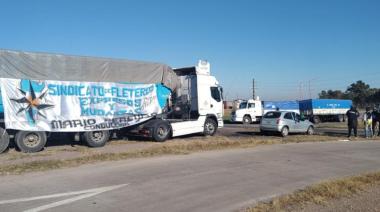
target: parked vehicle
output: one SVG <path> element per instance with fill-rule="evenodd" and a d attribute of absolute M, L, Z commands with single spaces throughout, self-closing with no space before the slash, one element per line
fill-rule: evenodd
<path fill-rule="evenodd" d="M 285 111 L 290 111 L 301 114 L 307 118 L 314 123 L 326 122 L 330 121 L 331 122 L 337 121 L 338 122 L 342 122 L 346 120 L 345 114 L 350 108 L 352 104 L 352 100 L 330 99 L 312 99 L 297 101 L 264 101 L 249 99 L 251 100 L 244 101 L 240 103 L 240 107 L 231 113 L 231 121 L 236 122 L 241 122 L 244 124 L 249 124 L 253 122 L 257 122 L 261 120 L 262 115 L 270 111 L 274 111 L 278 110 Z"/>
<path fill-rule="evenodd" d="M 346 119 L 345 115 L 352 105 L 352 100 L 330 99 L 306 99 L 308 100 L 303 100 L 299 102 L 300 108 L 300 112 L 310 119 L 312 122 L 317 123 L 329 121 L 333 121 L 342 122 Z"/>
<path fill-rule="evenodd" d="M 77 134 L 91 147 L 103 147 L 111 135 L 115 132 L 119 134 L 135 134 L 147 137 L 159 142 L 164 141 L 171 137 L 199 133 L 207 135 L 214 135 L 218 128 L 223 127 L 223 108 L 222 89 L 215 77 L 210 75 L 210 64 L 206 61 L 200 61 L 197 66 L 184 68 L 174 69 L 164 64 L 115 59 L 92 57 L 72 56 L 57 54 L 38 53 L 4 50 L 0 50 L 0 87 L 2 104 L 0 106 L 0 131 L 1 135 L 0 144 L 0 153 L 8 147 L 10 137 L 14 137 L 16 146 L 23 152 L 37 152 L 44 148 L 49 133 L 66 133 L 70 135 Z"/>
<path fill-rule="evenodd" d="M 308 120 L 301 118 L 300 114 L 294 112 L 284 111 L 272 111 L 266 113 L 263 117 L 260 124 L 260 129 L 261 133 L 265 134 L 274 133 L 281 133 L 281 135 L 285 137 L 290 133 L 305 133 L 309 135 L 314 134 L 314 125 Z"/>
<path fill-rule="evenodd" d="M 246 101 L 241 102 L 239 108 L 231 113 L 231 122 L 241 122 L 244 124 L 249 124 L 253 122 L 259 122 L 264 114 L 270 111 L 282 110 L 283 111 L 290 111 L 299 113 L 299 105 L 297 101 L 261 101 L 258 99 L 255 100 L 251 99 Z"/>
<path fill-rule="evenodd" d="M 251 124 L 249 123 L 260 121 L 261 118 L 263 114 L 262 102 L 258 99 L 254 100 L 250 99 L 251 100 L 243 101 L 239 104 L 239 108 L 231 112 L 231 121 L 234 122 L 241 122 L 244 124 Z"/>

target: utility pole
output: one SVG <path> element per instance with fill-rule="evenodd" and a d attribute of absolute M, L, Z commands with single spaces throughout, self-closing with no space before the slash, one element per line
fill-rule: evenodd
<path fill-rule="evenodd" d="M 254 97 L 256 97 L 255 90 L 255 80 L 253 77 L 252 84 L 252 95 L 253 99 L 257 99 Z"/>

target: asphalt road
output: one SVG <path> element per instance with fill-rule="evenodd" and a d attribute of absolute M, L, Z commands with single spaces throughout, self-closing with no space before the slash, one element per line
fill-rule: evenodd
<path fill-rule="evenodd" d="M 380 142 L 357 142 L 305 143 L 262 146 L 255 148 L 214 151 L 176 156 L 170 156 L 113 162 L 107 162 L 72 168 L 36 173 L 32 173 L 19 176 L 4 176 L 0 178 L 0 211 L 38 211 L 42 210 L 53 211 L 184 211 L 232 211 L 281 194 L 286 193 L 313 183 L 329 178 L 346 176 L 380 169 Z"/>
<path fill-rule="evenodd" d="M 245 136 L 260 135 L 259 130 L 259 124 L 255 124 L 245 125 L 237 123 L 226 123 L 228 124 L 224 124 L 224 128 L 218 129 L 217 134 L 219 135 L 231 137 L 238 136 L 243 137 Z M 333 128 L 323 127 L 325 128 L 316 127 L 315 132 L 315 133 L 325 135 L 337 136 L 341 136 L 345 137 L 347 134 L 347 129 L 343 128 Z M 362 129 L 358 129 L 358 135 L 360 136 L 364 136 L 364 130 Z"/>

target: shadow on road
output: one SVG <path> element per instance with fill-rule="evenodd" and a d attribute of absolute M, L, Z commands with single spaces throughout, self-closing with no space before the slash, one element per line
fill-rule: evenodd
<path fill-rule="evenodd" d="M 329 136 L 340 137 L 345 137 L 347 136 L 347 132 L 343 132 L 329 131 L 325 131 L 319 134 Z"/>

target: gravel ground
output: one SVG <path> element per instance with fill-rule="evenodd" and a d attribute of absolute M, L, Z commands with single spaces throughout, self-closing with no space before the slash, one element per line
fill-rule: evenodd
<path fill-rule="evenodd" d="M 303 212 L 345 212 L 349 211 L 362 212 L 380 212 L 380 185 L 378 185 L 370 188 L 355 195 L 350 197 L 333 200 L 328 202 L 324 205 L 310 204 L 298 209 L 293 209 L 290 211 Z"/>

